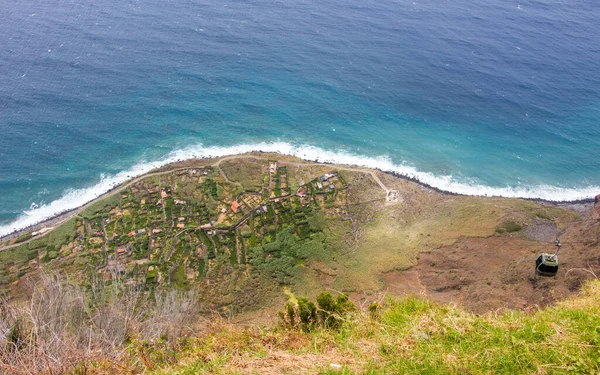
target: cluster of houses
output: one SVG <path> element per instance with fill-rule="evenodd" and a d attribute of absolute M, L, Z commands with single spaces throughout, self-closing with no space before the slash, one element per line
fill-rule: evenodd
<path fill-rule="evenodd" d="M 327 173 L 322 176 L 316 179 L 316 187 L 321 191 L 324 187 L 324 183 L 330 182 L 328 186 L 331 189 L 335 189 L 335 184 L 331 181 L 336 175 L 331 173 Z M 308 190 L 308 189 L 307 185 L 302 185 L 298 190 L 296 194 L 296 195 L 302 199 L 303 199 L 307 198 Z"/>

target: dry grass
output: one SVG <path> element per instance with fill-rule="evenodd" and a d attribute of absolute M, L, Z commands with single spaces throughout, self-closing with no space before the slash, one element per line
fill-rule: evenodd
<path fill-rule="evenodd" d="M 473 315 L 453 306 L 442 306 L 423 300 L 412 298 L 396 301 L 390 301 L 378 319 L 361 312 L 346 316 L 344 325 L 338 330 L 318 329 L 308 333 L 280 328 L 267 329 L 256 327 L 245 328 L 218 318 L 211 320 L 195 333 L 172 332 L 170 337 L 146 339 L 136 336 L 116 346 L 114 351 L 107 351 L 93 341 L 93 350 L 86 350 L 68 341 L 62 342 L 62 353 L 52 352 L 38 340 L 39 347 L 30 346 L 31 350 L 20 349 L 17 356 L 9 350 L 2 351 L 1 372 L 15 374 L 51 373 L 96 374 L 340 374 L 437 373 L 452 374 L 466 373 L 545 374 L 575 373 L 579 374 L 594 373 L 600 370 L 599 333 L 600 282 L 594 281 L 585 285 L 582 295 L 562 302 L 556 306 L 530 314 L 510 310 L 500 314 Z"/>
<path fill-rule="evenodd" d="M 185 337 L 189 321 L 200 319 L 196 312 L 198 301 L 193 294 L 181 294 L 176 292 L 156 293 L 154 298 L 131 285 L 121 284 L 104 285 L 101 281 L 93 280 L 88 290 L 72 284 L 61 275 L 41 273 L 38 280 L 32 283 L 30 297 L 27 301 L 11 304 L 4 300 L 0 306 L 0 374 L 56 374 L 81 371 L 81 366 L 109 361 L 123 356 L 127 349 L 127 343 L 133 340 L 145 341 L 171 337 L 178 338 Z M 115 366 L 126 365 L 116 360 Z"/>

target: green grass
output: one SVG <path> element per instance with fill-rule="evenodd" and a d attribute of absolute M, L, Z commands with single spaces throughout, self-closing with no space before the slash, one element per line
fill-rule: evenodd
<path fill-rule="evenodd" d="M 233 160 L 229 161 L 225 161 L 221 164 L 221 168 L 231 181 L 239 182 L 245 190 L 256 191 L 260 191 L 263 185 L 263 179 L 268 177 L 267 173 L 263 173 L 261 167 L 267 168 L 263 163 L 246 160 Z"/>
<path fill-rule="evenodd" d="M 380 368 L 383 372 L 399 370 L 418 373 L 440 373 L 457 374 L 461 372 L 483 374 L 510 374 L 535 373 L 543 369 L 548 373 L 596 373 L 600 368 L 600 352 L 598 348 L 600 333 L 599 301 L 585 301 L 590 298 L 597 298 L 600 289 L 597 281 L 587 287 L 587 296 L 530 315 L 512 310 L 497 316 L 476 316 L 455 308 L 436 305 L 426 301 L 412 298 L 399 302 L 394 302 L 383 316 L 382 322 L 388 329 L 380 350 L 387 363 Z"/>
<path fill-rule="evenodd" d="M 514 232 L 520 231 L 522 229 L 522 225 L 519 224 L 515 222 L 506 222 L 505 221 L 504 226 L 509 233 Z"/>
<path fill-rule="evenodd" d="M 417 298 L 389 300 L 379 317 L 373 317 L 366 313 L 353 313 L 345 316 L 345 323 L 337 330 L 319 328 L 307 333 L 280 326 L 274 329 L 244 328 L 223 322 L 215 322 L 202 333 L 173 345 L 161 341 L 150 345 L 131 344 L 130 356 L 120 360 L 136 365 L 138 371 L 153 374 L 250 374 L 258 373 L 307 374 L 546 374 L 591 374 L 600 372 L 600 282 L 594 280 L 584 287 L 582 295 L 560 303 L 555 306 L 529 313 L 510 310 L 500 314 L 474 315 L 456 307 L 441 305 Z"/>
<path fill-rule="evenodd" d="M 50 232 L 45 236 L 38 239 L 32 240 L 29 244 L 29 249 L 34 249 L 45 246 L 53 246 L 58 249 L 64 244 L 72 240 L 74 235 L 76 234 L 76 218 L 71 218 Z"/>
<path fill-rule="evenodd" d="M 117 206 L 121 201 L 121 193 L 116 193 L 101 200 L 95 202 L 91 204 L 83 210 L 81 211 L 79 215 L 87 219 L 91 219 L 98 216 L 107 216 L 109 211 L 113 208 Z"/>
<path fill-rule="evenodd" d="M 0 284 L 8 284 L 24 274 L 23 272 L 18 273 L 14 270 L 22 267 L 28 262 L 38 257 L 38 251 L 44 252 L 49 247 L 52 249 L 53 253 L 46 257 L 46 262 L 58 256 L 57 250 L 64 244 L 72 240 L 76 229 L 76 219 L 72 218 L 44 236 L 5 251 L 0 251 Z"/>

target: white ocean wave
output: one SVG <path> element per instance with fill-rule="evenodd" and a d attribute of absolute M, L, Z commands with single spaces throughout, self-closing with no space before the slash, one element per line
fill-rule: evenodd
<path fill-rule="evenodd" d="M 295 145 L 284 142 L 245 144 L 223 147 L 216 146 L 206 147 L 199 145 L 174 151 L 162 160 L 150 162 L 141 162 L 130 169 L 111 176 L 102 175 L 100 182 L 93 186 L 82 189 L 70 189 L 64 192 L 62 197 L 50 203 L 38 206 L 33 205 L 14 221 L 7 225 L 0 226 L 0 237 L 51 218 L 61 213 L 80 207 L 126 181 L 172 162 L 194 158 L 205 158 L 241 154 L 253 151 L 274 152 L 299 157 L 311 161 L 351 165 L 378 169 L 403 175 L 440 190 L 460 194 L 476 196 L 493 196 L 519 198 L 540 199 L 551 201 L 573 201 L 591 198 L 600 191 L 600 186 L 591 186 L 579 189 L 571 189 L 547 185 L 524 187 L 495 187 L 458 181 L 450 175 L 438 176 L 428 172 L 419 171 L 412 166 L 394 164 L 389 157 L 383 156 L 375 157 L 363 156 L 343 151 L 331 151 L 308 145 Z"/>

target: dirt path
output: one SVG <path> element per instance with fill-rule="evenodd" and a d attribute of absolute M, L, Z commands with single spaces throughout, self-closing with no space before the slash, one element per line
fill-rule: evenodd
<path fill-rule="evenodd" d="M 335 168 L 337 170 L 341 170 L 355 172 L 365 173 L 370 174 L 378 185 L 387 193 L 388 189 L 378 177 L 375 171 L 367 168 L 357 167 L 346 167 L 338 165 L 314 162 L 302 162 L 282 161 L 278 161 L 279 164 L 284 165 L 299 166 L 303 167 L 308 166 L 323 166 Z M 220 167 L 221 162 L 228 160 L 243 159 L 250 159 L 266 161 L 271 159 L 263 157 L 250 155 L 239 155 L 237 156 L 228 156 L 221 159 L 211 166 L 216 167 Z"/>

